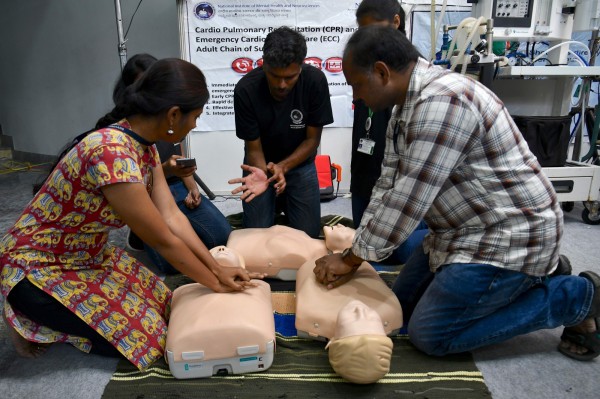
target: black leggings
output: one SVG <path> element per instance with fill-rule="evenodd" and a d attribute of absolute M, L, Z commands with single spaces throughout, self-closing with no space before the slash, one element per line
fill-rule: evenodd
<path fill-rule="evenodd" d="M 92 343 L 92 347 L 90 353 L 112 357 L 124 357 L 113 345 L 70 310 L 51 296 L 34 285 L 25 278 L 18 283 L 10 292 L 7 299 L 11 306 L 35 322 L 60 332 L 89 339 Z"/>

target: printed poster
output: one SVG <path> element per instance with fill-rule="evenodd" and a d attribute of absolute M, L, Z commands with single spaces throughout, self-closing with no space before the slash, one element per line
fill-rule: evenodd
<path fill-rule="evenodd" d="M 185 37 L 184 57 L 199 67 L 206 75 L 211 98 L 198 122 L 197 131 L 235 130 L 233 102 L 233 90 L 239 79 L 253 69 L 262 65 L 262 45 L 268 33 L 281 26 L 288 26 L 302 33 L 307 39 L 307 55 L 304 61 L 324 71 L 328 81 L 335 122 L 327 127 L 352 127 L 352 90 L 346 83 L 342 70 L 342 54 L 345 43 L 356 28 L 355 13 L 360 0 L 294 0 L 288 1 L 256 0 L 252 1 L 230 0 L 195 1 L 185 0 L 183 4 Z"/>

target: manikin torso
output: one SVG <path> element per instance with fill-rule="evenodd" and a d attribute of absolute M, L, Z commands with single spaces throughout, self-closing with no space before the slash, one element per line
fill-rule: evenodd
<path fill-rule="evenodd" d="M 319 318 L 322 326 L 328 325 L 332 334 L 323 334 L 336 343 L 329 348 L 331 361 L 333 355 L 351 353 L 362 364 L 368 364 L 373 371 L 372 375 L 365 376 L 364 370 L 360 372 L 361 378 L 354 379 L 354 370 L 345 368 L 336 362 L 332 362 L 335 371 L 349 381 L 360 383 L 371 383 L 382 377 L 389 369 L 389 358 L 391 354 L 391 342 L 386 335 L 386 330 L 398 328 L 402 325 L 401 310 L 396 298 L 368 264 L 363 264 L 355 279 L 338 289 L 329 291 L 317 283 L 312 272 L 315 259 L 328 253 L 324 241 L 312 239 L 302 232 L 277 225 L 275 229 L 255 229 L 256 235 L 238 234 L 251 229 L 237 231 L 236 237 L 243 250 L 255 253 L 271 244 L 268 254 L 272 256 L 271 261 L 282 262 L 286 260 L 285 250 L 309 253 L 315 258 L 305 264 L 306 273 L 297 286 L 297 300 L 306 302 L 296 304 L 298 312 L 303 313 L 310 321 Z M 257 286 L 238 293 L 217 294 L 198 284 L 191 284 L 181 287 L 174 292 L 173 310 L 167 340 L 167 349 L 173 353 L 173 360 L 182 361 L 182 353 L 196 347 L 202 348 L 207 359 L 222 356 L 236 356 L 229 351 L 238 346 L 270 340 L 274 333 L 270 291 L 267 283 L 256 280 Z M 220 246 L 209 250 L 220 265 L 245 267 L 246 258 L 234 248 Z M 338 229 L 326 228 L 327 245 L 337 252 L 350 245 L 354 231 L 348 228 Z M 221 319 L 224 313 L 232 315 L 223 319 L 231 323 L 218 326 L 206 322 L 214 318 Z M 363 336 L 368 339 L 369 350 L 360 350 L 352 345 L 358 345 L 362 348 L 365 344 L 354 339 Z M 373 342 L 374 335 L 383 341 Z M 373 302 L 374 308 L 362 301 Z M 238 342 L 240 336 L 249 341 Z M 253 258 L 265 260 L 265 255 Z M 330 310 L 322 304 L 332 304 Z M 266 347 L 261 344 L 261 351 L 266 351 Z M 257 331 L 254 335 L 247 331 Z M 205 337 L 198 342 L 200 336 Z"/>
<path fill-rule="evenodd" d="M 266 282 L 259 280 L 251 280 L 256 285 L 239 292 L 223 293 L 216 293 L 208 288 L 196 283 L 184 285 L 174 290 L 173 294 L 171 314 L 167 335 L 166 349 L 172 353 L 173 360 L 180 362 L 184 360 L 183 356 L 201 356 L 204 361 L 227 358 L 234 358 L 240 355 L 235 348 L 257 346 L 261 354 L 267 353 L 270 342 L 274 343 L 275 331 L 270 286 Z M 234 251 L 222 245 L 209 250 L 220 265 L 232 267 L 244 267 L 244 259 Z"/>
<path fill-rule="evenodd" d="M 298 271 L 296 281 L 296 327 L 300 334 L 322 340 L 331 339 L 336 336 L 336 321 L 341 309 L 353 300 L 359 300 L 378 314 L 382 324 L 385 334 L 391 334 L 399 330 L 403 323 L 401 306 L 396 296 L 381 278 L 376 270 L 368 262 L 363 262 L 348 282 L 334 289 L 329 289 L 318 282 L 313 271 L 316 262 L 312 260 L 305 263 Z M 351 322 L 345 330 L 353 329 Z"/>
<path fill-rule="evenodd" d="M 327 226 L 324 228 L 325 240 L 313 239 L 304 232 L 287 226 L 276 225 L 268 228 L 252 228 L 236 230 L 231 233 L 226 246 L 242 256 L 248 269 L 253 271 L 257 268 L 284 268 L 297 269 L 307 261 L 317 259 L 331 252 L 340 252 L 344 249 L 351 246 L 355 230 L 341 225 L 331 227 Z"/>

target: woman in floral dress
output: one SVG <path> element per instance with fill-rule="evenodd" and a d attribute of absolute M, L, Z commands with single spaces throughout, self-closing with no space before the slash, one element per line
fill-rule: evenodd
<path fill-rule="evenodd" d="M 259 277 L 240 268 L 224 268 L 217 264 L 176 205 L 166 183 L 154 142 L 160 140 L 176 143 L 181 141 L 195 125 L 209 96 L 204 75 L 196 66 L 179 59 L 158 60 L 136 83 L 129 87 L 111 112 L 98 122 L 103 128 L 76 137 L 73 147 L 63 156 L 13 227 L 0 240 L 0 291 L 3 297 L 3 315 L 18 353 L 25 356 L 37 357 L 53 342 L 69 342 L 83 351 L 110 356 L 123 356 L 142 370 L 163 355 L 167 326 L 171 293 L 161 280 L 133 257 L 108 242 L 108 231 L 127 225 L 181 272 L 217 292 L 237 291 L 252 287 L 251 278 Z"/>

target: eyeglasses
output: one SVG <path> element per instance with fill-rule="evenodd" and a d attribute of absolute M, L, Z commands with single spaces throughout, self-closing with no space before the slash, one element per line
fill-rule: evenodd
<path fill-rule="evenodd" d="M 395 124 L 393 132 L 393 145 L 394 151 L 396 155 L 399 155 L 398 138 L 400 131 L 400 127 L 401 127 L 403 123 L 398 119 Z M 398 164 L 394 172 L 393 180 L 391 181 L 395 182 L 397 177 L 400 166 L 400 160 L 398 160 Z"/>
<path fill-rule="evenodd" d="M 397 141 L 398 139 L 400 128 L 400 120 L 396 120 L 393 133 L 393 143 L 394 151 L 398 156 L 399 154 L 399 150 Z"/>
<path fill-rule="evenodd" d="M 396 155 L 400 155 L 400 150 L 398 147 L 398 137 L 400 134 L 400 130 L 401 128 L 404 132 L 404 126 L 406 125 L 403 120 L 397 119 L 395 124 L 394 127 L 394 133 L 392 137 L 392 139 L 394 143 L 394 151 Z"/>

